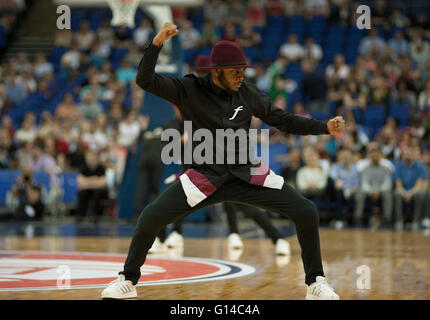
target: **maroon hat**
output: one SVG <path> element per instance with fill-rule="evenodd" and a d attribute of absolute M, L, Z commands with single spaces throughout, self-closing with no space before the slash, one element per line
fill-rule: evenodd
<path fill-rule="evenodd" d="M 198 71 L 205 67 L 208 67 L 210 64 L 210 60 L 209 56 L 205 55 L 198 55 L 195 60 L 194 63 L 194 69 Z"/>
<path fill-rule="evenodd" d="M 210 66 L 199 68 L 202 70 L 224 68 L 255 68 L 247 64 L 246 58 L 242 47 L 238 43 L 231 41 L 225 40 L 221 40 L 216 43 L 212 49 L 210 57 Z"/>

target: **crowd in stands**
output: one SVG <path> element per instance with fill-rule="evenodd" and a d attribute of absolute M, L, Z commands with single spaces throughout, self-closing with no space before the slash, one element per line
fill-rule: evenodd
<path fill-rule="evenodd" d="M 17 27 L 19 21 L 26 9 L 28 5 L 34 1 L 32 0 L 2 0 L 0 3 L 0 54 L 4 51 L 8 43 L 13 32 Z"/>
<path fill-rule="evenodd" d="M 372 7 L 372 29 L 360 30 L 355 27 L 358 2 L 350 0 L 270 0 L 230 1 L 212 0 L 202 9 L 177 7 L 171 9 L 177 25 L 188 71 L 192 71 L 195 57 L 199 54 L 209 54 L 211 46 L 220 39 L 239 42 L 256 68 L 247 70 L 246 77 L 269 95 L 275 105 L 300 116 L 326 119 L 335 115 L 343 115 L 347 124 L 346 132 L 340 137 L 320 136 L 301 137 L 282 134 L 271 128 L 271 147 L 285 146 L 274 160 L 279 174 L 306 196 L 315 200 L 321 209 L 322 222 L 334 221 L 335 228 L 350 225 L 392 226 L 401 230 L 408 221 L 414 230 L 430 226 L 430 198 L 427 172 L 430 164 L 430 20 L 429 11 L 405 10 L 406 6 L 392 7 L 388 1 L 377 0 Z M 82 176 L 102 176 L 106 170 L 112 171 L 120 183 L 128 150 L 134 147 L 139 133 L 147 127 L 149 119 L 141 114 L 144 93 L 134 82 L 137 67 L 145 47 L 154 35 L 153 21 L 145 15 L 135 29 L 111 27 L 107 18 L 95 27 L 85 18 L 74 30 L 58 30 L 55 39 L 56 48 L 50 56 L 39 55 L 31 59 L 24 53 L 0 65 L 0 168 L 42 170 L 55 174 L 62 171 L 80 170 Z M 20 122 L 13 118 L 13 110 L 35 95 L 47 104 L 59 95 L 62 99 L 49 108 L 29 109 Z M 92 189 L 104 189 L 113 182 L 92 179 Z M 304 31 L 288 21 L 302 21 L 304 27 L 320 21 L 321 25 Z M 257 120 L 252 123 L 255 128 L 268 128 Z M 89 184 L 79 179 L 81 191 Z M 61 91 L 61 85 L 70 86 L 68 92 Z"/>

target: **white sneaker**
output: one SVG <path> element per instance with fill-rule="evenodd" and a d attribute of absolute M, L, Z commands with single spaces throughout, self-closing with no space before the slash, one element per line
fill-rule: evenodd
<path fill-rule="evenodd" d="M 334 292 L 334 289 L 329 286 L 325 278 L 326 277 L 318 276 L 316 278 L 316 282 L 315 282 L 307 287 L 307 291 L 306 300 L 339 300 L 339 296 Z"/>
<path fill-rule="evenodd" d="M 288 241 L 283 239 L 278 239 L 276 243 L 276 246 L 275 251 L 276 255 L 289 255 L 291 254 L 290 245 Z"/>
<path fill-rule="evenodd" d="M 422 225 L 425 229 L 429 229 L 430 227 L 430 218 L 424 218 L 422 221 Z"/>
<path fill-rule="evenodd" d="M 182 248 L 183 248 L 184 244 L 184 239 L 182 235 L 175 231 L 173 231 L 168 237 L 165 243 L 168 249 L 177 248 L 177 247 Z"/>
<path fill-rule="evenodd" d="M 336 220 L 334 224 L 335 229 L 338 230 L 342 230 L 344 227 L 344 222 L 341 220 Z"/>
<path fill-rule="evenodd" d="M 154 242 L 150 249 L 149 248 L 148 254 L 153 254 L 167 252 L 165 244 L 160 241 L 158 237 L 157 237 Z"/>
<path fill-rule="evenodd" d="M 228 248 L 231 249 L 243 249 L 243 243 L 240 236 L 236 233 L 231 233 L 228 237 L 227 239 L 228 243 Z"/>
<path fill-rule="evenodd" d="M 128 299 L 137 298 L 137 294 L 134 284 L 129 280 L 125 280 L 125 276 L 121 274 L 117 279 L 109 283 L 108 287 L 103 290 L 101 296 L 102 299 Z"/>
<path fill-rule="evenodd" d="M 394 225 L 395 230 L 399 231 L 403 230 L 404 226 L 403 227 L 403 222 L 401 221 L 396 221 Z"/>

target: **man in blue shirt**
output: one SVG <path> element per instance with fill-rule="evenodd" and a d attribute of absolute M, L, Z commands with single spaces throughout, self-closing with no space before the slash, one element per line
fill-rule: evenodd
<path fill-rule="evenodd" d="M 338 161 L 332 165 L 330 172 L 330 177 L 333 181 L 336 192 L 336 197 L 338 204 L 336 212 L 336 221 L 335 226 L 338 230 L 343 227 L 343 218 L 345 217 L 348 208 L 346 204 L 355 198 L 360 186 L 360 175 L 356 166 L 353 162 L 352 153 L 351 149 L 343 149 L 338 152 Z"/>
<path fill-rule="evenodd" d="M 412 202 L 413 206 L 413 211 L 412 230 L 419 230 L 420 221 L 422 218 L 422 213 L 424 209 L 425 194 L 427 175 L 425 168 L 423 165 L 414 159 L 414 149 L 411 147 L 406 147 L 403 151 L 403 161 L 399 163 L 396 167 L 394 175 L 395 187 L 395 228 L 399 230 L 403 229 L 403 202 L 410 203 Z"/>

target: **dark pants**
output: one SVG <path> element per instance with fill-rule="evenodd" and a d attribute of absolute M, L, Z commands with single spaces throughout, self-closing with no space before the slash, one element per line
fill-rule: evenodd
<path fill-rule="evenodd" d="M 86 216 L 91 203 L 93 204 L 91 215 L 95 216 L 99 216 L 103 214 L 104 210 L 103 200 L 107 199 L 107 189 L 86 189 L 78 192 L 78 196 L 77 217 L 80 218 Z"/>
<path fill-rule="evenodd" d="M 137 216 L 141 212 L 142 208 L 146 203 L 150 203 L 155 199 L 159 192 L 159 185 L 162 177 L 163 169 L 163 165 L 159 158 L 157 159 L 142 159 L 139 164 L 136 179 L 136 187 L 135 200 L 134 198 L 135 216 Z"/>
<path fill-rule="evenodd" d="M 266 234 L 272 241 L 274 243 L 282 237 L 278 230 L 274 227 L 269 218 L 268 213 L 264 212 L 257 208 L 239 204 L 229 203 L 224 203 L 224 208 L 227 214 L 227 217 L 229 228 L 230 233 L 239 233 L 236 212 L 241 211 L 245 216 L 247 218 L 254 220 L 257 225 L 261 227 Z"/>
<path fill-rule="evenodd" d="M 302 250 L 301 254 L 304 266 L 306 277 L 305 281 L 308 285 L 314 282 L 317 276 L 324 276 L 323 270 L 318 227 L 319 223 L 318 211 L 314 203 L 301 195 L 289 185 L 284 183 L 282 189 L 272 189 L 249 184 L 233 177 L 209 197 L 194 207 L 190 207 L 187 202 L 180 181 L 175 182 L 161 193 L 152 203 L 147 206 L 139 216 L 123 271 L 126 279 L 136 284 L 141 276 L 140 269 L 144 263 L 148 252 L 152 245 L 160 229 L 170 223 L 195 211 L 216 203 L 226 201 L 237 202 L 254 206 L 291 218 L 295 224 L 298 240 Z"/>
<path fill-rule="evenodd" d="M 335 219 L 338 220 L 350 220 L 349 207 L 348 209 L 349 204 L 354 203 L 355 199 L 355 194 L 352 195 L 348 198 L 345 197 L 344 192 L 343 190 L 336 190 L 336 194 L 335 192 L 337 203 L 336 214 Z"/>

